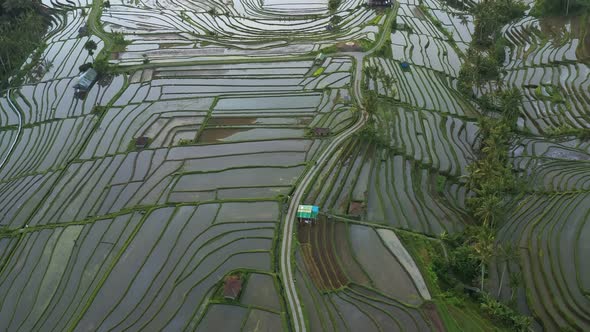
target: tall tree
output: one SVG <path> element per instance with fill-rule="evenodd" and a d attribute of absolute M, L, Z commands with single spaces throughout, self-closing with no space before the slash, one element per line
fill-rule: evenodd
<path fill-rule="evenodd" d="M 480 276 L 481 280 L 480 285 L 480 289 L 483 293 L 485 274 L 485 268 L 490 259 L 493 257 L 494 251 L 494 236 L 492 232 L 489 228 L 481 227 L 475 236 L 473 248 L 476 254 L 477 258 L 480 262 Z"/>
<path fill-rule="evenodd" d="M 497 293 L 497 297 L 500 296 L 506 271 L 510 263 L 512 263 L 518 259 L 519 255 L 517 248 L 510 243 L 503 245 L 498 245 L 498 251 L 497 249 L 498 256 L 497 256 L 500 261 L 502 261 L 503 265 L 502 271 L 500 279 Z"/>

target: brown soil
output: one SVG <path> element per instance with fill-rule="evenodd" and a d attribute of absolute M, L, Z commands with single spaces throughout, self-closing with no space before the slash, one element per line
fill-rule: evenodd
<path fill-rule="evenodd" d="M 355 201 L 351 201 L 349 205 L 348 211 L 348 215 L 354 216 L 356 217 L 360 217 L 363 213 L 365 209 L 365 206 L 363 202 Z"/>
<path fill-rule="evenodd" d="M 230 126 L 247 125 L 256 124 L 258 119 L 256 118 L 258 117 L 212 117 L 208 122 L 207 124 L 212 126 L 215 125 Z"/>
<path fill-rule="evenodd" d="M 348 284 L 349 281 L 338 261 L 334 248 L 334 223 L 326 220 L 325 218 L 320 218 L 314 225 L 298 224 L 298 239 L 301 244 L 301 246 L 307 271 L 315 285 L 321 291 L 329 291 L 339 289 Z"/>
<path fill-rule="evenodd" d="M 432 324 L 433 328 L 440 332 L 444 332 L 445 330 L 443 322 L 438 312 L 434 303 L 430 302 L 425 302 L 422 306 L 423 311 L 430 320 Z"/>
<path fill-rule="evenodd" d="M 229 128 L 225 129 L 210 129 L 212 128 L 204 130 L 199 138 L 199 143 L 210 143 L 219 142 L 226 138 L 238 133 L 243 132 L 250 129 Z"/>
<path fill-rule="evenodd" d="M 363 51 L 362 47 L 356 42 L 341 42 L 336 44 L 336 47 L 338 51 L 343 52 L 358 52 Z"/>

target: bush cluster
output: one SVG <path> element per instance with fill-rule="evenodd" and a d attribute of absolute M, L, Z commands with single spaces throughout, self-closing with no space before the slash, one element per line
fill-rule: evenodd
<path fill-rule="evenodd" d="M 0 0 L 0 89 L 9 86 L 8 78 L 17 73 L 23 64 L 33 51 L 42 44 L 42 37 L 46 30 L 49 23 L 48 15 L 44 13 L 42 8 L 37 2 L 30 0 Z"/>

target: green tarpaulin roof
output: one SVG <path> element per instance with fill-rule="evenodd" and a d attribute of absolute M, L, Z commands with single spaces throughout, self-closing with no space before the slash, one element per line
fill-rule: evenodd
<path fill-rule="evenodd" d="M 297 217 L 299 218 L 310 219 L 317 218 L 317 217 L 319 213 L 319 207 L 311 205 L 299 205 L 297 212 Z"/>

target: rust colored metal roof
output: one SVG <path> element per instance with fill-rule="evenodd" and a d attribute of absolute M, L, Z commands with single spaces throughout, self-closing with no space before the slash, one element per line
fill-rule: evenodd
<path fill-rule="evenodd" d="M 225 278 L 223 294 L 224 298 L 232 299 L 236 299 L 240 293 L 241 292 L 242 284 L 242 280 L 237 276 L 230 276 L 226 278 Z"/>

